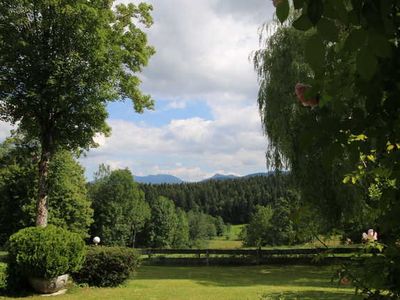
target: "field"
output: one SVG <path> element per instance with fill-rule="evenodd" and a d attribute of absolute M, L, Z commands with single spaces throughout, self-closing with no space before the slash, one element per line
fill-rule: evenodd
<path fill-rule="evenodd" d="M 205 248 L 214 249 L 237 249 L 243 247 L 243 242 L 239 236 L 241 229 L 247 224 L 242 224 L 240 225 L 232 225 L 229 232 L 225 233 L 225 235 L 221 237 L 215 237 L 214 239 L 206 241 Z M 300 245 L 290 246 L 286 246 L 262 247 L 265 248 L 303 248 L 322 247 L 326 246 L 331 247 L 336 247 L 341 246 L 340 237 L 336 236 L 326 237 L 320 236 L 320 241 L 317 239 L 311 242 Z"/>
<path fill-rule="evenodd" d="M 332 267 L 288 266 L 264 266 L 242 267 L 160 267 L 142 266 L 134 279 L 130 280 L 123 286 L 116 288 L 99 288 L 77 287 L 70 288 L 66 295 L 56 297 L 60 300 L 70 300 L 83 299 L 87 300 L 108 299 L 115 299 L 122 300 L 129 299 L 152 300 L 233 300 L 258 299 L 262 300 L 283 299 L 310 299 L 329 300 L 340 299 L 344 300 L 355 299 L 353 289 L 342 287 L 338 288 L 336 284 L 331 282 Z M 23 299 L 36 300 L 43 299 L 42 295 L 22 298 Z"/>
<path fill-rule="evenodd" d="M 233 225 L 230 227 L 230 231 L 225 234 L 225 235 L 221 237 L 217 237 L 211 240 L 207 240 L 206 247 L 210 249 L 233 249 L 240 248 L 243 246 L 243 242 L 239 239 L 239 235 L 241 230 L 245 225 L 244 224 L 242 225 Z"/>

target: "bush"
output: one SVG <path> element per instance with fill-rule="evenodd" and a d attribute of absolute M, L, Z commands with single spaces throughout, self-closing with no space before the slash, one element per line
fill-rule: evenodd
<path fill-rule="evenodd" d="M 11 236 L 7 245 L 8 251 L 7 283 L 10 288 L 19 287 L 30 277 L 45 278 L 49 279 L 67 273 L 76 271 L 82 266 L 85 255 L 85 245 L 82 239 L 78 234 L 72 233 L 64 229 L 51 225 L 44 227 L 29 227 L 21 230 Z"/>
<path fill-rule="evenodd" d="M 91 286 L 104 287 L 109 287 L 116 286 L 124 282 L 137 267 L 139 263 L 139 254 L 133 249 L 121 247 L 113 247 L 93 246 L 88 249 L 85 263 L 81 269 L 76 273 L 72 274 L 75 281 L 79 283 L 84 283 Z"/>

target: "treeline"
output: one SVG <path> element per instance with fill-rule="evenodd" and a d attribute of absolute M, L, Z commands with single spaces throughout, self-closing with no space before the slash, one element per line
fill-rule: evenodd
<path fill-rule="evenodd" d="M 49 167 L 48 195 L 49 213 L 49 224 L 53 224 L 77 233 L 89 241 L 95 236 L 100 236 L 103 244 L 136 247 L 197 247 L 203 245 L 204 241 L 224 234 L 229 223 L 247 223 L 258 205 L 269 206 L 275 211 L 279 220 L 290 219 L 298 207 L 298 201 L 292 201 L 288 176 L 283 174 L 222 181 L 210 181 L 172 185 L 140 185 L 134 182 L 133 176 L 129 170 L 112 170 L 102 164 L 96 173 L 92 182 L 87 183 L 84 176 L 84 171 L 72 153 L 58 150 Z M 39 149 L 37 143 L 25 140 L 22 136 L 15 135 L 0 144 L 0 246 L 7 242 L 9 236 L 23 227 L 35 225 L 35 206 L 37 191 Z M 285 219 L 277 215 L 285 210 Z"/>
<path fill-rule="evenodd" d="M 134 181 L 132 174 L 129 170 L 111 170 L 102 164 L 91 183 L 87 183 L 84 176 L 84 170 L 79 164 L 73 154 L 65 150 L 57 152 L 49 166 L 48 196 L 49 212 L 48 223 L 62 227 L 79 234 L 89 242 L 95 236 L 101 237 L 102 244 L 109 245 L 152 247 L 197 247 L 202 245 L 205 240 L 224 233 L 225 225 L 221 217 L 214 217 L 207 214 L 198 209 L 185 210 L 177 206 L 173 201 L 161 196 L 155 198 L 151 201 L 146 201 L 145 194 Z M 38 166 L 39 151 L 37 143 L 25 140 L 23 136 L 17 134 L 0 144 L 0 245 L 5 245 L 10 235 L 25 227 L 35 225 L 35 206 L 37 194 Z"/>
<path fill-rule="evenodd" d="M 289 177 L 284 173 L 279 174 L 272 174 L 268 176 L 259 176 L 226 180 L 211 180 L 195 183 L 167 184 L 154 185 L 150 184 L 140 184 L 140 188 L 144 191 L 146 200 L 150 203 L 160 196 L 164 196 L 174 201 L 175 205 L 187 211 L 195 209 L 202 211 L 213 216 L 221 216 L 225 222 L 233 224 L 241 224 L 249 222 L 251 214 L 254 212 L 257 205 L 273 205 L 278 198 L 285 197 L 289 188 Z"/>
<path fill-rule="evenodd" d="M 90 230 L 92 236 L 99 235 L 102 239 L 104 244 L 136 247 L 173 248 L 199 247 L 205 239 L 209 239 L 217 235 L 222 236 L 225 231 L 225 225 L 221 217 L 214 217 L 197 210 L 186 211 L 175 205 L 173 201 L 163 196 L 159 196 L 151 201 L 145 201 L 145 195 L 134 181 L 133 176 L 128 169 L 110 171 L 108 167 L 101 165 L 95 176 L 95 180 L 88 184 L 89 198 L 91 199 L 94 212 L 94 221 Z"/>

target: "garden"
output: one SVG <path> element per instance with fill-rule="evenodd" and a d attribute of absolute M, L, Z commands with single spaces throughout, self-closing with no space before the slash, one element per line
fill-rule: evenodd
<path fill-rule="evenodd" d="M 400 2 L 396 0 L 272 0 L 277 13 L 273 21 L 260 27 L 260 48 L 250 55 L 258 78 L 258 108 L 267 142 L 266 159 L 268 173 L 229 179 L 171 184 L 138 184 L 130 170 L 101 163 L 91 180 L 87 181 L 79 161 L 91 148 L 100 147 L 99 138 L 109 136 L 112 130 L 107 121 L 109 103 L 130 99 L 135 113 L 155 108 L 154 98 L 142 92 L 140 74 L 156 51 L 148 42 L 146 31 L 153 25 L 152 5 L 98 0 L 0 0 L 0 120 L 14 125 L 11 135 L 0 144 L 0 241 L 2 249 L 0 268 L 1 297 L 36 299 L 44 295 L 57 295 L 61 299 L 348 299 L 391 300 L 400 299 L 400 135 Z"/>

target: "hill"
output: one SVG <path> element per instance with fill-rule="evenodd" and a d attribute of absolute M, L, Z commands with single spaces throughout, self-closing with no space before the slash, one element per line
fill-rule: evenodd
<path fill-rule="evenodd" d="M 178 184 L 184 182 L 181 179 L 172 175 L 166 174 L 156 174 L 158 175 L 138 176 L 134 176 L 136 182 L 140 183 L 153 184 Z"/>

